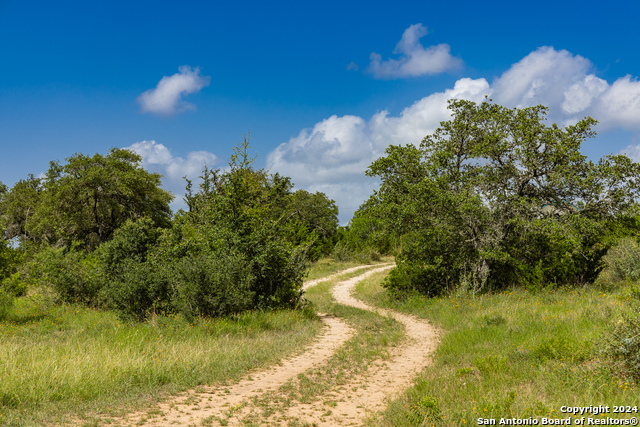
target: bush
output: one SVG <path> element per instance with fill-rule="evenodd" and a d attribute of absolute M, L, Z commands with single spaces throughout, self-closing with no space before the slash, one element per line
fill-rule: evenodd
<path fill-rule="evenodd" d="M 100 246 L 96 253 L 99 258 L 106 273 L 110 276 L 117 276 L 120 267 L 124 261 L 133 259 L 143 262 L 146 258 L 148 253 L 156 243 L 160 235 L 160 229 L 156 228 L 152 220 L 147 218 L 142 218 L 138 220 L 128 220 L 119 228 L 115 231 L 111 240 Z"/>
<path fill-rule="evenodd" d="M 437 284 L 441 283 L 446 284 L 442 277 L 442 273 L 441 269 L 434 265 L 424 266 L 405 261 L 398 263 L 385 279 L 383 285 L 391 295 L 397 298 L 403 298 L 415 292 L 432 297 L 439 295 L 445 290 L 445 286 Z"/>
<path fill-rule="evenodd" d="M 338 242 L 334 247 L 331 253 L 331 258 L 337 261 L 349 261 L 353 259 L 355 255 L 353 250 L 349 248 L 349 246 L 343 242 Z"/>
<path fill-rule="evenodd" d="M 159 229 L 151 219 L 128 220 L 113 232 L 111 240 L 104 242 L 93 252 L 47 248 L 38 253 L 29 264 L 28 277 L 35 282 L 53 286 L 62 301 L 103 304 L 118 311 L 122 317 L 143 320 L 153 313 L 181 313 L 188 317 L 229 315 L 253 309 L 295 308 L 302 299 L 302 279 L 311 251 L 319 250 L 316 244 L 320 233 L 316 228 L 326 229 L 328 239 L 335 214 L 334 203 L 319 193 L 313 197 L 328 205 L 326 215 L 318 219 L 314 212 L 312 220 L 297 219 L 287 222 L 304 206 L 293 206 L 290 179 L 252 168 L 246 142 L 235 150 L 228 172 L 204 170 L 200 190 L 194 195 L 189 182 L 186 195 L 189 212 L 180 211 L 173 219 L 171 228 Z"/>
<path fill-rule="evenodd" d="M 0 292 L 3 290 L 16 297 L 24 296 L 27 292 L 28 286 L 21 278 L 20 273 L 15 273 L 1 281 L 0 286 Z"/>
<path fill-rule="evenodd" d="M 612 362 L 614 367 L 622 376 L 631 378 L 635 380 L 640 380 L 640 290 L 633 288 L 630 292 L 633 300 L 632 309 L 615 325 L 610 328 L 605 334 L 605 348 L 604 352 Z"/>
<path fill-rule="evenodd" d="M 615 286 L 621 283 L 628 282 L 638 282 L 640 279 L 640 248 L 636 239 L 628 237 L 619 240 L 617 244 L 611 248 L 603 258 L 605 267 L 596 280 L 596 284 L 605 287 Z"/>
<path fill-rule="evenodd" d="M 188 318 L 203 316 L 220 316 L 238 313 L 251 308 L 254 295 L 251 286 L 254 278 L 249 271 L 247 261 L 242 256 L 234 254 L 220 254 L 214 257 L 203 255 L 185 257 L 174 263 L 171 267 L 173 279 L 172 285 L 176 291 L 175 310 L 180 312 Z"/>
<path fill-rule="evenodd" d="M 134 259 L 123 260 L 119 265 L 117 276 L 111 276 L 102 292 L 102 296 L 107 306 L 118 311 L 122 318 L 142 321 L 152 314 L 171 311 L 171 300 L 168 283 L 152 264 Z"/>
<path fill-rule="evenodd" d="M 98 258 L 92 254 L 87 254 L 83 251 L 70 250 L 59 248 L 48 247 L 36 254 L 33 259 L 24 266 L 23 271 L 26 282 L 38 286 L 52 287 L 61 302 L 82 303 L 93 306 L 100 305 L 99 294 L 100 290 L 103 285 L 103 280 Z"/>

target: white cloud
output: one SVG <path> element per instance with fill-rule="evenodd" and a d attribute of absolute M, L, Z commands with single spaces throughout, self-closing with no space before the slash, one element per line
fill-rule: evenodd
<path fill-rule="evenodd" d="M 447 101 L 454 98 L 481 102 L 487 94 L 498 103 L 510 107 L 524 107 L 542 104 L 550 108 L 549 120 L 564 124 L 574 123 L 587 114 L 599 120 L 598 130 L 615 129 L 640 130 L 640 82 L 630 76 L 622 77 L 611 84 L 595 75 L 590 61 L 583 57 L 549 47 L 541 47 L 514 64 L 490 85 L 485 79 L 460 78 L 453 88 L 424 97 L 405 109 L 398 116 L 392 116 L 384 109 L 368 119 L 356 116 L 329 117 L 277 147 L 268 157 L 267 165 L 270 170 L 290 176 L 295 184 L 310 191 L 323 191 L 339 204 L 341 223 L 346 223 L 358 207 L 379 184 L 375 179 L 366 177 L 364 173 L 371 162 L 383 155 L 385 148 L 391 144 L 415 144 L 438 127 L 440 122 L 450 118 Z M 410 46 L 414 46 L 424 30 L 412 25 L 405 33 L 397 51 L 408 52 Z M 640 145 L 629 145 L 625 152 L 640 161 Z M 397 60 L 391 68 L 398 74 L 403 66 Z"/>
<path fill-rule="evenodd" d="M 619 127 L 636 130 L 640 129 L 640 83 L 637 79 L 628 75 L 618 79 L 603 92 L 593 110 L 593 114 L 606 128 Z"/>
<path fill-rule="evenodd" d="M 370 56 L 371 61 L 368 70 L 375 78 L 388 79 L 410 77 L 440 73 L 458 68 L 462 65 L 462 61 L 458 58 L 453 57 L 450 53 L 450 45 L 442 44 L 425 48 L 420 42 L 420 38 L 427 34 L 427 28 L 419 23 L 411 26 L 404 31 L 401 41 L 397 45 L 393 53 L 400 55 L 399 59 L 389 59 L 382 61 L 382 56 L 374 52 Z"/>
<path fill-rule="evenodd" d="M 125 148 L 133 151 L 142 156 L 142 165 L 149 171 L 160 173 L 164 175 L 163 184 L 164 188 L 172 192 L 176 197 L 171 207 L 175 209 L 184 208 L 183 197 L 185 192 L 186 182 L 182 177 L 186 177 L 194 182 L 194 186 L 197 186 L 200 176 L 205 165 L 210 168 L 214 165 L 218 163 L 219 159 L 212 153 L 205 151 L 194 151 L 187 154 L 186 158 L 173 156 L 168 148 L 164 145 L 153 140 L 145 140 L 135 143 Z"/>
<path fill-rule="evenodd" d="M 598 130 L 603 130 L 617 127 L 640 131 L 640 82 L 627 75 L 611 84 L 592 73 L 593 66 L 590 61 L 579 55 L 573 55 L 564 49 L 558 51 L 551 47 L 541 47 L 513 65 L 492 83 L 494 100 L 500 104 L 512 107 L 525 107 L 541 104 L 550 107 L 550 119 L 563 124 L 572 123 L 587 115 L 596 118 L 600 123 Z"/>
<path fill-rule="evenodd" d="M 563 94 L 568 88 L 584 79 L 586 73 L 591 67 L 591 63 L 586 59 L 580 56 L 574 56 L 566 50 L 557 51 L 550 47 L 541 47 L 510 67 L 505 73 L 493 82 L 493 87 L 495 91 L 495 101 L 501 104 L 516 107 L 522 107 L 536 105 L 542 103 L 546 105 L 560 105 L 564 99 Z"/>
<path fill-rule="evenodd" d="M 161 79 L 155 89 L 151 89 L 146 91 L 139 96 L 137 100 L 141 107 L 142 112 L 147 112 L 164 115 L 170 115 L 189 110 L 195 110 L 196 106 L 183 100 L 183 96 L 198 92 L 204 87 L 208 86 L 210 82 L 210 77 L 200 75 L 200 69 L 197 67 L 193 69 L 187 65 L 179 67 L 179 72 L 171 76 L 166 76 Z"/>
<path fill-rule="evenodd" d="M 388 111 L 382 111 L 374 115 L 368 120 L 355 116 L 332 116 L 316 124 L 313 128 L 302 130 L 299 135 L 282 144 L 269 154 L 267 161 L 267 169 L 291 177 L 296 186 L 312 191 L 322 191 L 339 204 L 341 222 L 345 223 L 352 217 L 353 213 L 377 185 L 377 181 L 364 175 L 365 170 L 376 159 L 384 154 L 385 148 L 391 144 L 417 144 L 428 134 L 434 131 L 439 125 L 440 121 L 448 119 L 450 115 L 447 109 L 447 100 L 455 98 L 463 98 L 479 102 L 491 93 L 487 80 L 460 79 L 453 88 L 441 93 L 435 93 L 418 101 L 406 108 L 397 116 L 390 116 Z"/>

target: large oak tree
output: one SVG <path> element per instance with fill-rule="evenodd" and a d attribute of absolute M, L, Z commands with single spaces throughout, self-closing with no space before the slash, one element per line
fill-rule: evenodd
<path fill-rule="evenodd" d="M 388 235 L 404 235 L 402 251 L 398 258 L 399 268 L 389 277 L 390 288 L 398 290 L 416 290 L 430 295 L 458 286 L 469 287 L 476 291 L 486 286 L 500 288 L 516 283 L 534 286 L 583 283 L 593 280 L 600 269 L 600 259 L 612 242 L 610 238 L 621 225 L 633 223 L 638 205 L 640 166 L 624 155 L 608 155 L 594 163 L 580 152 L 582 141 L 594 136 L 595 119 L 587 118 L 567 127 L 545 124 L 547 108 L 542 106 L 510 109 L 488 101 L 478 104 L 468 101 L 455 100 L 450 102 L 452 118 L 423 140 L 420 146 L 390 146 L 384 156 L 370 166 L 367 174 L 382 178 L 382 185 L 365 206 L 369 214 L 384 222 Z"/>
<path fill-rule="evenodd" d="M 129 150 L 114 148 L 105 156 L 98 154 L 91 156 L 77 154 L 68 158 L 66 163 L 51 162 L 50 167 L 44 178 L 39 179 L 30 174 L 28 179 L 19 181 L 6 195 L 1 202 L 1 209 L 8 238 L 19 238 L 24 245 L 31 242 L 54 244 L 60 246 L 78 245 L 90 251 L 109 238 L 128 219 L 149 217 L 157 227 L 169 226 L 171 212 L 169 204 L 173 196 L 160 187 L 161 175 L 146 171 L 141 165 L 141 156 Z"/>

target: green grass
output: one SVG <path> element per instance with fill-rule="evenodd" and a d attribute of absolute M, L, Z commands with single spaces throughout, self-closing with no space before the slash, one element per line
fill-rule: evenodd
<path fill-rule="evenodd" d="M 360 287 L 358 296 L 368 302 L 426 318 L 441 329 L 442 335 L 431 366 L 425 369 L 412 388 L 390 404 L 383 417 L 369 420 L 368 425 L 409 426 L 423 425 L 456 426 L 476 423 L 478 418 L 529 418 L 565 418 L 569 415 L 560 413 L 561 406 L 618 405 L 640 405 L 640 399 L 637 385 L 614 374 L 600 352 L 603 348 L 603 333 L 620 318 L 626 301 L 621 293 L 604 293 L 595 289 L 563 290 L 535 293 L 519 290 L 473 298 L 466 296 L 429 299 L 414 297 L 402 302 L 390 301 L 378 282 L 366 287 Z M 620 414 L 603 414 L 620 419 Z"/>
<path fill-rule="evenodd" d="M 322 324 L 308 311 L 255 312 L 224 319 L 202 319 L 191 323 L 178 316 L 158 316 L 145 323 L 128 323 L 120 321 L 113 312 L 93 309 L 77 305 L 55 306 L 36 296 L 17 298 L 14 305 L 0 323 L 0 425 L 23 426 L 50 424 L 68 424 L 71 420 L 89 423 L 147 408 L 167 396 L 198 385 L 223 383 L 236 379 L 248 370 L 267 366 L 304 348 L 319 331 Z M 309 268 L 309 278 L 322 277 L 356 265 L 356 263 L 338 263 L 322 259 Z"/>
<path fill-rule="evenodd" d="M 190 323 L 178 316 L 156 317 L 146 323 L 122 323 L 112 312 L 95 310 L 80 306 L 52 306 L 33 298 L 19 298 L 6 320 L 0 323 L 0 425 L 20 426 L 69 423 L 71 419 L 89 420 L 98 415 L 109 417 L 146 407 L 164 396 L 203 384 L 221 383 L 237 378 L 247 370 L 266 366 L 303 348 L 319 331 L 321 324 L 314 315 L 301 311 L 254 312 L 226 319 L 203 319 Z M 111 413 L 105 408 L 115 408 Z"/>

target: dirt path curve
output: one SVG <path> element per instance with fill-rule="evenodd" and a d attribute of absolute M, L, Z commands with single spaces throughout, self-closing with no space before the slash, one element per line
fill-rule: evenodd
<path fill-rule="evenodd" d="M 346 384 L 323 395 L 317 396 L 317 400 L 309 404 L 296 404 L 286 409 L 285 414 L 275 414 L 260 424 L 278 425 L 280 415 L 291 421 L 319 426 L 335 426 L 360 425 L 365 418 L 384 408 L 388 399 L 411 385 L 413 379 L 423 367 L 429 363 L 429 357 L 435 348 L 438 340 L 436 329 L 425 321 L 390 310 L 374 308 L 352 297 L 351 293 L 356 283 L 371 275 L 394 267 L 388 264 L 369 270 L 357 276 L 339 283 L 332 290 L 334 297 L 338 303 L 376 312 L 385 316 L 390 316 L 404 324 L 409 340 L 395 349 L 390 360 L 370 365 L 365 375 L 354 378 Z M 161 405 L 154 418 L 146 414 L 132 414 L 118 425 L 173 426 L 223 425 L 243 425 L 241 420 L 251 408 L 251 398 L 275 391 L 290 380 L 307 370 L 324 364 L 344 342 L 354 334 L 353 329 L 335 317 L 323 316 L 322 320 L 327 326 L 324 333 L 303 353 L 267 370 L 251 374 L 246 379 L 227 387 L 199 387 L 197 391 L 189 391 Z M 305 288 L 341 275 L 372 266 L 361 266 L 345 270 L 330 276 L 305 283 Z M 324 402 L 328 400 L 334 401 L 329 416 Z"/>
<path fill-rule="evenodd" d="M 370 264 L 361 265 L 345 269 L 331 275 L 307 281 L 305 281 L 303 285 L 303 289 L 307 289 L 318 284 L 322 282 L 330 281 L 340 276 L 360 270 L 373 267 L 387 267 L 395 265 L 391 263 L 382 263 L 380 264 L 376 264 L 368 265 Z"/>
<path fill-rule="evenodd" d="M 385 316 L 390 316 L 404 324 L 409 339 L 406 344 L 398 348 L 390 360 L 383 364 L 375 365 L 368 370 L 366 376 L 356 378 L 338 390 L 334 390 L 331 396 L 320 396 L 314 403 L 294 406 L 288 410 L 287 415 L 300 421 L 319 426 L 335 426 L 360 425 L 365 418 L 381 410 L 386 406 L 387 400 L 411 385 L 414 377 L 430 362 L 429 357 L 436 347 L 438 340 L 437 330 L 426 321 L 390 310 L 374 308 L 351 296 L 355 284 L 369 275 L 394 267 L 386 266 L 368 271 L 361 275 L 340 283 L 332 290 L 334 297 L 338 303 L 376 312 Z M 331 415 L 327 415 L 327 408 L 322 402 L 334 398 L 337 405 L 331 408 Z"/>
<path fill-rule="evenodd" d="M 339 347 L 353 335 L 353 329 L 339 319 L 331 316 L 319 314 L 325 326 L 325 331 L 300 355 L 283 361 L 278 365 L 263 371 L 250 373 L 246 379 L 228 387 L 199 387 L 197 392 L 193 390 L 184 393 L 160 405 L 159 409 L 153 412 L 158 415 L 151 417 L 146 413 L 137 413 L 131 414 L 116 424 L 123 425 L 174 426 L 199 425 L 204 420 L 215 421 L 225 419 L 248 398 L 270 391 L 274 391 L 291 379 L 307 370 L 323 364 L 332 356 Z M 303 288 L 307 288 L 342 275 L 373 266 L 363 265 L 343 270 L 332 275 L 305 282 Z"/>

